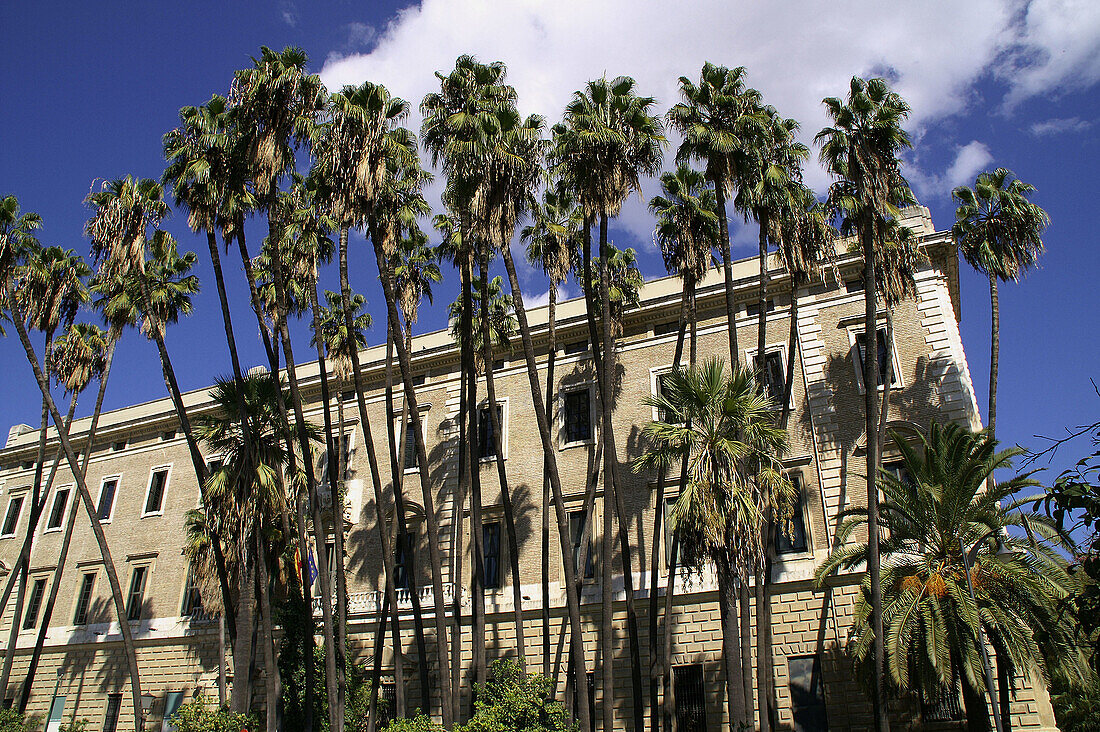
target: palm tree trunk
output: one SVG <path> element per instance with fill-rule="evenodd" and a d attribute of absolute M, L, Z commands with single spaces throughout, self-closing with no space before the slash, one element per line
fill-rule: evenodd
<path fill-rule="evenodd" d="M 287 311 L 285 282 L 280 253 L 277 246 L 271 261 L 278 309 L 277 326 L 283 349 L 300 453 L 306 477 L 306 483 L 312 521 L 322 610 L 322 630 L 325 647 L 326 683 L 330 729 L 338 729 L 338 703 L 335 638 L 334 640 L 332 591 L 329 585 L 329 570 L 325 547 L 324 526 L 322 520 L 312 457 L 312 447 L 309 440 L 286 315 Z M 269 241 L 278 242 L 274 222 L 269 215 Z"/>
<path fill-rule="evenodd" d="M 443 594 L 441 545 L 439 537 L 439 528 L 430 476 L 421 418 L 417 399 L 412 382 L 411 357 L 401 337 L 401 331 L 392 278 L 375 221 L 370 217 L 371 236 L 387 306 L 388 326 L 397 348 L 402 380 L 414 431 L 428 540 L 431 569 L 435 615 L 437 656 L 444 727 L 451 727 L 451 690 L 448 682 L 450 663 L 448 656 L 445 600 Z"/>
<path fill-rule="evenodd" d="M 541 551 L 542 611 L 542 675 L 548 679 L 551 675 L 551 623 L 549 578 L 550 556 L 550 494 L 549 469 L 545 458 L 543 464 L 543 488 L 541 522 Z M 549 349 L 547 360 L 547 374 L 544 408 L 548 414 L 551 410 L 553 401 L 556 354 L 556 326 L 557 282 L 551 281 L 548 294 L 548 327 Z"/>
<path fill-rule="evenodd" d="M 26 330 L 23 316 L 14 300 L 14 295 L 9 292 L 9 306 L 14 316 L 13 320 L 38 385 L 54 422 L 61 445 L 75 480 L 91 524 L 104 564 L 105 572 L 108 577 L 123 640 L 123 645 L 131 680 L 132 701 L 135 712 L 135 731 L 141 732 L 141 688 L 135 647 L 128 620 L 122 591 L 104 532 L 96 514 L 96 509 L 68 436 L 68 430 L 57 409 Z"/>
<path fill-rule="evenodd" d="M 675 724 L 675 697 L 671 666 L 669 664 L 673 650 L 672 614 L 674 606 L 675 583 L 678 570 L 679 531 L 675 529 L 672 539 L 664 604 L 664 612 L 665 624 L 663 638 L 663 649 L 662 664 L 664 668 L 663 679 L 664 705 L 663 705 L 664 729 L 670 732 L 677 732 Z M 662 729 L 655 717 L 651 727 L 651 732 L 658 732 Z M 659 707 L 655 691 L 651 703 L 654 708 Z"/>
<path fill-rule="evenodd" d="M 1013 689 L 1014 665 L 1003 643 L 998 638 L 992 638 L 993 642 L 998 672 L 998 703 L 1002 732 L 1012 732 L 1011 696 Z"/>
<path fill-rule="evenodd" d="M 48 597 L 20 697 L 20 712 L 25 711 L 30 694 L 34 678 L 41 656 L 58 594 L 79 507 L 81 502 L 73 497 L 68 512 L 56 565 Z M 96 401 L 91 418 L 86 445 L 80 470 L 82 475 L 86 477 L 88 466 L 104 398 L 106 386 L 111 370 L 117 339 L 111 338 L 108 343 L 104 369 L 100 377 Z M 71 424 L 71 415 L 67 424 Z"/>
<path fill-rule="evenodd" d="M 519 566 L 519 551 L 514 512 L 507 475 L 501 426 L 497 413 L 494 377 L 492 365 L 494 361 L 492 340 L 490 336 L 488 305 L 488 246 L 482 246 L 480 268 L 481 276 L 481 329 L 483 341 L 486 381 L 486 394 L 489 407 L 488 411 L 496 458 L 496 463 L 502 498 L 508 543 L 509 559 L 512 581 L 513 611 L 516 630 L 516 645 L 519 663 L 522 669 L 526 669 L 526 648 L 523 615 L 521 576 Z"/>
<path fill-rule="evenodd" d="M 396 618 L 398 607 L 395 584 L 394 553 L 390 541 L 390 533 L 385 518 L 383 489 L 375 446 L 367 410 L 362 381 L 358 348 L 353 347 L 348 350 L 352 363 L 352 375 L 357 404 L 375 499 L 376 511 L 376 529 L 382 554 L 384 571 L 384 590 L 386 599 Z M 354 338 L 355 331 L 351 307 L 351 292 L 348 275 L 348 228 L 341 227 L 339 237 L 339 272 L 345 328 L 349 338 Z M 403 709 L 405 704 L 403 683 L 394 683 L 398 706 Z M 400 643 L 394 642 L 395 666 L 401 667 Z M 443 717 L 445 722 L 449 719 L 449 711 L 444 707 Z M 379 624 L 385 626 L 385 613 L 379 616 Z M 377 687 L 371 691 L 376 694 Z"/>
<path fill-rule="evenodd" d="M 451 671 L 451 681 L 453 692 L 453 719 L 460 720 L 462 715 L 462 667 L 461 669 L 463 613 L 459 579 L 463 576 L 465 510 L 467 493 L 470 482 L 470 465 L 466 441 L 468 403 L 466 386 L 468 375 L 460 365 L 459 428 L 458 453 L 458 478 L 459 482 L 457 497 L 452 500 L 453 526 L 451 540 L 451 575 L 455 589 L 452 603 L 453 627 L 451 639 L 451 657 L 454 661 Z M 460 338 L 460 354 L 466 347 L 466 341 Z M 460 355 L 460 362 L 465 357 Z"/>
<path fill-rule="evenodd" d="M 991 732 L 989 708 L 984 694 L 973 687 L 964 673 L 960 673 L 963 702 L 967 721 L 966 728 L 968 732 Z"/>
<path fill-rule="evenodd" d="M 729 335 L 729 350 L 731 371 L 739 362 L 736 323 L 736 306 L 733 283 L 731 249 L 729 227 L 726 209 L 726 200 L 725 181 L 713 176 L 712 181 L 716 196 L 716 206 L 719 219 L 721 233 L 719 241 L 723 262 L 725 298 L 725 302 Z"/>
<path fill-rule="evenodd" d="M 774 696 L 774 682 L 772 670 L 771 615 L 770 589 L 774 539 L 774 520 L 770 490 L 765 486 L 760 486 L 763 518 L 761 529 L 763 554 L 763 566 L 756 571 L 755 600 L 756 604 L 757 688 L 759 699 L 759 732 L 771 732 L 777 721 L 777 711 Z M 765 380 L 767 337 L 767 308 L 768 274 L 767 260 L 769 215 L 765 209 L 757 213 L 760 225 L 759 238 L 759 263 L 758 338 L 756 358 L 756 370 L 759 388 L 763 388 Z"/>
<path fill-rule="evenodd" d="M 260 612 L 262 627 L 262 647 L 264 658 L 266 730 L 282 730 L 277 714 L 282 684 L 276 654 L 270 595 L 271 591 L 269 575 L 267 568 L 267 557 L 259 538 L 261 534 L 258 528 L 255 533 L 257 545 L 255 549 L 258 574 L 256 581 L 259 590 Z"/>
<path fill-rule="evenodd" d="M 879 368 L 877 342 L 877 292 L 875 262 L 877 255 L 873 221 L 866 221 L 861 227 L 864 258 L 864 272 L 865 322 L 864 337 L 865 353 L 863 374 L 865 397 L 865 434 L 867 438 L 866 458 L 868 529 L 868 571 L 871 588 L 871 624 L 873 636 L 873 693 L 872 698 L 876 732 L 886 732 L 889 728 L 889 722 L 884 683 L 885 648 L 883 634 L 881 572 L 879 543 L 878 492 L 875 477 L 879 463 L 879 453 L 877 436 Z"/>
<path fill-rule="evenodd" d="M 346 665 L 347 647 L 346 642 L 347 590 L 344 562 L 344 535 L 345 529 L 343 475 L 339 470 L 339 459 L 336 454 L 342 452 L 343 434 L 335 435 L 333 428 L 331 409 L 331 394 L 320 323 L 320 309 L 316 277 L 308 288 L 312 315 L 313 340 L 316 346 L 318 369 L 320 376 L 323 417 L 326 439 L 326 453 L 329 488 L 332 507 L 332 529 L 334 544 L 333 559 L 335 564 L 336 596 L 336 611 L 334 620 L 336 687 L 337 692 L 334 729 L 343 730 L 347 692 Z M 331 603 L 331 597 L 326 595 L 325 601 Z M 315 522 L 320 514 L 318 510 L 315 514 Z"/>
<path fill-rule="evenodd" d="M 278 349 L 272 343 L 274 335 L 269 328 L 264 317 L 262 305 L 256 283 L 256 278 L 251 258 L 247 248 L 243 227 L 235 234 L 250 294 L 250 301 L 254 313 L 257 319 L 258 328 L 269 360 L 271 373 L 276 373 L 278 369 Z"/>
<path fill-rule="evenodd" d="M 612 442 L 609 438 L 613 430 L 612 409 L 611 365 L 614 357 L 615 345 L 613 340 L 610 303 L 607 235 L 607 215 L 600 214 L 600 253 L 599 264 L 602 341 L 604 348 L 602 364 L 598 363 L 601 418 L 600 435 L 603 446 L 603 523 L 601 541 L 601 653 L 603 730 L 615 729 L 614 649 L 616 645 L 614 641 L 613 569 L 612 565 L 614 512 L 613 505 L 615 488 L 612 472 L 612 461 L 616 458 L 611 449 Z"/>
<path fill-rule="evenodd" d="M 506 246 L 501 249 L 512 292 L 513 302 L 519 326 L 534 408 L 553 496 L 562 558 L 570 633 L 570 652 L 577 679 L 586 679 L 586 667 L 576 571 L 571 560 L 571 546 L 568 515 L 565 506 L 557 460 L 557 448 L 552 439 L 548 415 L 539 380 L 533 345 L 520 285 L 510 247 Z M 577 683 L 577 696 L 579 709 L 575 711 L 581 730 L 587 731 L 591 729 L 589 710 L 589 697 L 586 683 Z"/>
<path fill-rule="evenodd" d="M 782 398 L 780 425 L 783 430 L 786 430 L 791 412 L 792 397 L 794 374 L 794 365 L 798 343 L 798 287 L 792 276 L 790 311 L 790 322 L 785 366 L 784 391 Z"/>
<path fill-rule="evenodd" d="M 999 308 L 999 296 L 997 278 L 996 274 L 989 274 L 991 306 L 991 341 L 988 416 L 987 428 L 991 438 L 995 438 L 997 390 L 999 374 L 1000 317 Z"/>
<path fill-rule="evenodd" d="M 657 732 L 660 728 L 660 706 L 658 702 L 660 691 L 661 678 L 665 675 L 665 665 L 667 656 L 662 656 L 659 629 L 659 612 L 660 604 L 656 584 L 660 566 L 661 541 L 665 508 L 666 469 L 662 468 L 658 471 L 654 512 L 654 526 L 651 541 L 651 556 L 648 586 L 650 595 L 649 616 L 650 664 L 650 732 Z M 685 277 L 683 283 L 678 332 L 672 364 L 673 371 L 679 368 L 688 322 L 690 281 Z M 673 576 L 670 570 L 666 587 L 666 596 L 673 581 Z"/>
<path fill-rule="evenodd" d="M 472 250 L 466 256 L 462 265 L 463 290 L 462 295 L 461 337 L 469 346 L 466 352 L 467 387 L 467 441 L 470 466 L 471 536 L 472 555 L 471 566 L 471 581 L 473 630 L 472 634 L 473 680 L 474 684 L 484 684 L 486 679 L 484 576 L 483 524 L 481 484 L 480 451 L 477 417 L 478 413 L 477 384 L 472 326 Z M 493 366 L 490 362 L 482 365 L 488 371 Z"/>
<path fill-rule="evenodd" d="M 230 705 L 233 711 L 239 713 L 248 713 L 251 707 L 252 693 L 250 660 L 253 654 L 253 642 L 255 618 L 255 586 L 252 577 L 252 563 L 248 557 L 250 551 L 245 540 L 245 546 L 240 548 L 240 565 L 237 572 L 238 588 L 238 603 L 240 627 L 233 645 L 233 667 L 234 671 Z"/>
<path fill-rule="evenodd" d="M 741 636 L 734 610 L 738 605 L 736 579 L 725 552 L 716 552 L 714 558 L 717 571 L 720 619 L 723 636 L 723 669 L 725 673 L 727 690 L 726 698 L 728 721 L 731 729 L 736 729 L 739 722 L 750 715 L 751 699 L 737 698 L 743 694 L 743 669 L 739 664 L 739 640 Z M 743 717 L 736 705 L 740 700 L 744 704 Z"/>
<path fill-rule="evenodd" d="M 414 631 L 417 648 L 418 667 L 421 687 L 421 708 L 426 710 L 431 708 L 428 658 L 424 633 L 423 616 L 419 594 L 419 581 L 414 553 L 409 550 L 409 532 L 407 524 L 407 512 L 403 492 L 403 460 L 406 448 L 407 402 L 403 408 L 400 424 L 400 438 L 394 430 L 396 417 L 393 398 L 393 346 L 392 335 L 387 332 L 385 379 L 385 395 L 390 464 L 397 524 L 397 545 L 402 548 L 414 617 Z"/>

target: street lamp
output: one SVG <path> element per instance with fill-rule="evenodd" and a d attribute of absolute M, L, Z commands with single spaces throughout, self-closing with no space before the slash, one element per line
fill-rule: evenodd
<path fill-rule="evenodd" d="M 141 703 L 141 718 L 140 729 L 144 731 L 148 717 L 154 701 L 154 695 L 146 693 L 141 696 L 140 705 Z"/>

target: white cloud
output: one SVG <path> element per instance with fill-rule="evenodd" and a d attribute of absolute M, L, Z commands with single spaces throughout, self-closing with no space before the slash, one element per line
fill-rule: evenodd
<path fill-rule="evenodd" d="M 290 0 L 284 0 L 278 4 L 280 16 L 286 25 L 292 28 L 297 27 L 299 16 L 298 10 L 296 4 Z"/>
<path fill-rule="evenodd" d="M 972 141 L 957 148 L 954 160 L 943 174 L 930 174 L 923 172 L 919 166 L 908 166 L 907 171 L 909 179 L 921 196 L 948 196 L 955 187 L 962 185 L 972 185 L 978 173 L 987 169 L 994 158 L 987 145 L 977 140 Z"/>
<path fill-rule="evenodd" d="M 501 60 L 508 64 L 509 80 L 517 89 L 521 112 L 543 114 L 551 124 L 558 119 L 572 92 L 600 74 L 635 76 L 640 93 L 655 96 L 662 112 L 678 100 L 678 76 L 697 78 L 703 61 L 748 67 L 748 79 L 781 114 L 802 121 L 801 139 L 808 144 L 826 122 L 821 98 L 844 95 L 851 75 L 885 74 L 913 108 L 909 128 L 917 139 L 929 124 L 962 112 L 975 101 L 974 84 L 991 73 L 1005 81 L 1007 97 L 990 103 L 1014 103 L 1054 88 L 1079 88 L 1100 81 L 1100 3 L 1035 0 L 1027 7 L 1019 0 L 930 0 L 916 8 L 910 3 L 885 4 L 879 0 L 853 0 L 831 11 L 810 0 L 780 3 L 710 0 L 676 4 L 635 3 L 628 0 L 489 3 L 473 0 L 428 0 L 400 11 L 377 36 L 369 53 L 332 54 L 320 72 L 329 89 L 372 79 L 413 104 L 410 126 L 416 130 L 421 122 L 416 107 L 425 94 L 439 87 L 433 71 L 451 69 L 458 54 L 472 53 L 484 61 Z M 640 201 L 628 204 L 617 226 L 635 239 L 630 246 L 650 246 L 652 221 Z M 973 142 L 960 151 L 955 167 L 937 178 L 944 186 L 980 157 Z M 808 165 L 806 182 L 822 194 L 830 181 L 819 165 Z M 643 192 L 647 197 L 656 191 L 652 183 Z"/>
<path fill-rule="evenodd" d="M 1092 126 L 1092 122 L 1075 117 L 1069 118 L 1053 118 L 1037 122 L 1031 125 L 1029 129 L 1032 135 L 1037 136 L 1042 136 L 1058 134 L 1069 132 L 1080 132 Z"/>

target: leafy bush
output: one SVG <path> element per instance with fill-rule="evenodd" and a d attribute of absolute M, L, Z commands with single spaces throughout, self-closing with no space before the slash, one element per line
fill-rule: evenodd
<path fill-rule="evenodd" d="M 59 728 L 59 732 L 91 732 L 91 724 L 88 720 L 81 718 L 83 719 L 73 720 L 70 722 L 61 724 Z"/>
<path fill-rule="evenodd" d="M 488 682 L 478 688 L 475 715 L 461 728 L 461 732 L 576 732 L 576 725 L 570 722 L 565 706 L 554 699 L 553 682 L 542 675 L 525 673 L 517 661 L 509 659 L 499 659 L 490 666 Z"/>
<path fill-rule="evenodd" d="M 437 724 L 429 717 L 423 714 L 420 714 L 413 718 L 402 718 L 394 720 L 384 728 L 383 732 L 445 732 L 443 727 Z"/>
<path fill-rule="evenodd" d="M 41 721 L 38 717 L 25 715 L 14 709 L 6 708 L 0 708 L 0 732 L 32 732 L 37 729 Z"/>
<path fill-rule="evenodd" d="M 259 721 L 253 716 L 230 712 L 227 708 L 211 709 L 199 695 L 196 698 L 180 707 L 173 719 L 177 732 L 242 732 L 242 730 L 254 730 L 259 728 Z"/>

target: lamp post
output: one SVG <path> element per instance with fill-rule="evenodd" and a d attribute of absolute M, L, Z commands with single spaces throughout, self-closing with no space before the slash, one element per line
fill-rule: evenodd
<path fill-rule="evenodd" d="M 151 693 L 146 693 L 141 696 L 140 705 L 141 703 L 141 710 L 140 729 L 144 732 L 149 714 L 153 704 L 154 697 Z"/>

